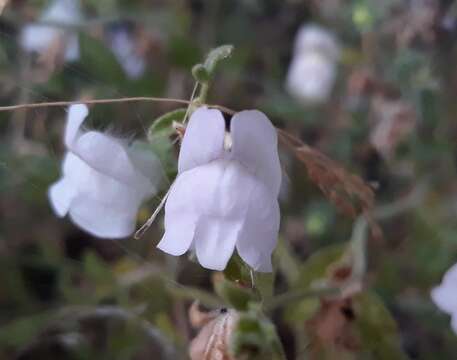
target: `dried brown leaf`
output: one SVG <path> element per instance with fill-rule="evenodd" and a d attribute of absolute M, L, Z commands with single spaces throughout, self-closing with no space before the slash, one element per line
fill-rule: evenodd
<path fill-rule="evenodd" d="M 375 195 L 373 189 L 358 176 L 351 174 L 342 166 L 319 151 L 308 146 L 283 130 L 279 130 L 280 137 L 286 145 L 291 148 L 296 156 L 306 167 L 311 180 L 318 186 L 327 198 L 346 214 L 354 217 L 359 214 L 369 211 L 373 208 Z"/>
<path fill-rule="evenodd" d="M 353 309 L 352 302 L 353 301 L 349 298 L 334 300 L 322 300 L 320 308 L 316 315 L 305 324 L 310 334 L 313 334 L 313 340 L 311 344 L 310 351 L 311 358 L 316 359 L 322 357 L 323 353 L 356 352 L 360 347 L 360 340 L 356 335 L 352 327 L 353 322 L 356 316 Z"/>
<path fill-rule="evenodd" d="M 278 129 L 279 137 L 280 141 L 286 146 L 293 151 L 294 155 L 304 164 L 308 172 L 311 181 L 315 183 L 327 198 L 341 211 L 348 216 L 355 217 L 361 214 L 365 216 L 371 227 L 374 235 L 380 236 L 380 230 L 373 218 L 371 213 L 375 203 L 375 194 L 372 188 L 364 181 L 359 176 L 352 174 L 342 166 L 319 151 L 305 144 L 299 139 L 290 134 L 284 130 Z"/>
<path fill-rule="evenodd" d="M 192 341 L 189 348 L 189 355 L 192 360 L 236 360 L 230 353 L 230 345 L 231 337 L 239 317 L 238 313 L 234 310 L 230 309 L 222 309 L 217 312 L 217 316 L 214 316 L 216 312 L 212 311 L 208 313 L 206 317 L 200 313 L 201 318 L 205 324 L 197 335 Z M 195 311 L 195 304 L 191 306 L 191 311 Z"/>
<path fill-rule="evenodd" d="M 193 328 L 200 328 L 207 324 L 209 322 L 217 317 L 220 313 L 220 311 L 201 311 L 199 307 L 199 303 L 198 301 L 194 301 L 190 307 L 188 312 L 189 320 Z"/>

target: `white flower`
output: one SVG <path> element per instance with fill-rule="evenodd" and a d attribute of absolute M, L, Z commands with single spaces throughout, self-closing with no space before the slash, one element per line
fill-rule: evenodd
<path fill-rule="evenodd" d="M 110 48 L 118 61 L 129 78 L 136 79 L 140 77 L 144 72 L 146 68 L 146 64 L 144 58 L 140 56 L 140 55 L 135 47 L 135 39 L 126 27 L 127 26 L 117 26 L 108 32 L 108 39 Z"/>
<path fill-rule="evenodd" d="M 453 330 L 457 335 L 457 264 L 456 264 L 448 270 L 444 276 L 441 284 L 433 289 L 431 292 L 431 297 L 435 304 L 443 311 L 451 315 L 451 325 Z"/>
<path fill-rule="evenodd" d="M 287 76 L 286 83 L 286 87 L 290 94 L 298 100 L 306 104 L 311 103 L 322 103 L 328 98 L 332 90 L 336 76 L 336 67 L 340 52 L 339 47 L 333 35 L 326 30 L 315 25 L 308 25 L 301 28 L 296 37 L 294 52 L 293 58 Z"/>
<path fill-rule="evenodd" d="M 81 132 L 80 127 L 88 113 L 86 105 L 72 105 L 69 110 L 65 136 L 65 144 L 68 150 L 63 163 L 63 177 L 49 188 L 49 198 L 53 208 L 57 215 L 62 217 L 69 213 L 70 217 L 74 223 L 86 231 L 100 238 L 120 238 L 128 236 L 134 231 L 136 222 L 136 215 L 142 202 L 157 192 L 157 187 L 162 177 L 162 172 L 159 160 L 152 152 L 126 145 L 124 141 L 96 131 Z"/>
<path fill-rule="evenodd" d="M 239 112 L 230 121 L 230 134 L 226 134 L 224 118 L 220 111 L 203 108 L 197 110 L 192 114 L 184 136 L 179 157 L 177 178 L 172 186 L 165 208 L 165 233 L 157 248 L 175 256 L 183 255 L 189 249 L 194 249 L 198 260 L 203 267 L 216 270 L 223 270 L 236 247 L 240 257 L 256 271 L 271 271 L 271 254 L 277 242 L 280 216 L 277 198 L 281 181 L 281 172 L 277 147 L 277 133 L 268 118 L 261 112 L 255 110 Z"/>
<path fill-rule="evenodd" d="M 66 27 L 76 26 L 82 19 L 79 0 L 54 0 L 40 18 L 41 22 L 50 24 L 34 24 L 26 25 L 21 32 L 20 43 L 23 49 L 29 52 L 36 52 L 40 54 L 44 54 L 53 46 L 60 43 L 64 46 L 64 59 L 67 61 L 76 61 L 79 57 L 79 48 L 78 35 L 73 31 Z M 53 22 L 57 25 L 52 25 Z"/>

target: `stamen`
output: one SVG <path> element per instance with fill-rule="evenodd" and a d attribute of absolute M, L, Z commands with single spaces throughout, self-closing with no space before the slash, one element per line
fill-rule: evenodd
<path fill-rule="evenodd" d="M 224 150 L 231 151 L 233 143 L 233 140 L 230 133 L 229 132 L 225 132 L 224 137 Z"/>

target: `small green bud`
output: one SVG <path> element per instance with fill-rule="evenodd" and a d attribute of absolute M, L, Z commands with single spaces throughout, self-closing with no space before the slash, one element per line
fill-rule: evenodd
<path fill-rule="evenodd" d="M 174 130 L 172 125 L 174 121 L 181 122 L 183 120 L 187 110 L 186 108 L 180 108 L 164 114 L 154 120 L 152 124 L 149 128 L 147 134 L 148 139 L 151 143 L 153 141 L 157 134 L 163 135 L 163 131 L 169 131 L 170 135 Z"/>
<path fill-rule="evenodd" d="M 204 66 L 211 77 L 213 74 L 219 62 L 231 56 L 232 53 L 234 49 L 234 45 L 222 45 L 210 51 L 204 63 Z"/>
<path fill-rule="evenodd" d="M 365 4 L 359 4 L 355 6 L 353 10 L 352 19 L 354 23 L 359 30 L 363 32 L 371 30 L 373 26 L 375 20 L 372 13 L 370 12 L 370 8 Z"/>
<path fill-rule="evenodd" d="M 232 282 L 227 280 L 222 275 L 215 279 L 214 287 L 217 294 L 223 299 L 232 307 L 238 310 L 246 310 L 250 302 L 255 300 L 255 296 L 251 289 L 243 287 Z"/>
<path fill-rule="evenodd" d="M 192 69 L 192 74 L 195 80 L 201 84 L 205 84 L 209 82 L 211 77 L 207 70 L 203 64 L 196 64 Z"/>

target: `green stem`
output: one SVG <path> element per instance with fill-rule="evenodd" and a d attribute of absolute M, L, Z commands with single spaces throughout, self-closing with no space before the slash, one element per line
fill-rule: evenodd
<path fill-rule="evenodd" d="M 274 345 L 274 347 L 273 360 L 287 360 L 286 354 L 285 353 L 284 348 L 280 340 L 278 335 L 276 333 L 276 338 L 273 345 Z"/>
<path fill-rule="evenodd" d="M 209 83 L 203 83 L 205 84 L 201 84 L 201 86 L 199 94 L 197 98 L 199 102 L 203 104 L 206 103 L 207 98 L 209 90 Z"/>
<path fill-rule="evenodd" d="M 336 288 L 330 288 L 326 288 L 316 289 L 309 289 L 293 291 L 282 294 L 264 303 L 263 309 L 267 312 L 271 311 L 279 307 L 289 304 L 289 303 L 299 301 L 306 298 L 317 298 L 325 296 L 334 296 L 339 294 L 340 290 Z"/>

